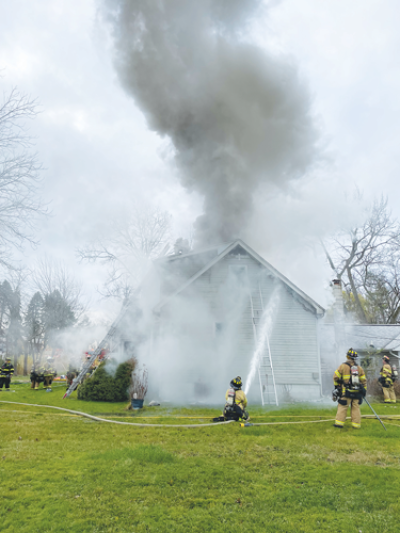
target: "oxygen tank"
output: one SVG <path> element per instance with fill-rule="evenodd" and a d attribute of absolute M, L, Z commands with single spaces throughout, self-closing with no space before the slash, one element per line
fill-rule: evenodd
<path fill-rule="evenodd" d="M 360 384 L 359 377 L 358 367 L 355 365 L 351 367 L 351 382 L 353 386 L 357 386 Z"/>
<path fill-rule="evenodd" d="M 395 365 L 393 365 L 392 368 L 392 375 L 393 381 L 397 379 L 398 377 L 398 373 L 397 369 Z"/>
<path fill-rule="evenodd" d="M 232 406 L 235 404 L 235 390 L 232 388 L 228 390 L 227 405 Z"/>

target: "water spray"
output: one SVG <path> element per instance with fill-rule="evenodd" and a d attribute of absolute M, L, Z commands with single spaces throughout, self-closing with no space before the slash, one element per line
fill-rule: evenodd
<path fill-rule="evenodd" d="M 275 315 L 279 304 L 280 296 L 280 288 L 276 287 L 273 292 L 267 306 L 264 311 L 261 318 L 261 326 L 259 333 L 255 350 L 251 360 L 250 369 L 249 373 L 246 379 L 246 383 L 244 391 L 246 395 L 247 395 L 255 377 L 257 371 L 259 367 L 262 354 L 265 348 L 265 344 L 269 341 L 269 337 L 272 331 Z"/>

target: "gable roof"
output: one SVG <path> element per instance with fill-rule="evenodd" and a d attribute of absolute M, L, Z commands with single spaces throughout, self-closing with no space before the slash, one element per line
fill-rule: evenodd
<path fill-rule="evenodd" d="M 157 304 L 153 310 L 157 312 L 173 298 L 180 293 L 227 255 L 237 247 L 240 247 L 259 263 L 271 272 L 274 276 L 285 284 L 295 294 L 310 305 L 315 311 L 318 316 L 323 316 L 325 310 L 311 298 L 300 289 L 258 254 L 249 246 L 240 239 L 238 239 L 229 244 L 224 244 L 218 247 L 211 248 L 206 251 L 216 250 L 216 255 L 188 279 L 182 283 L 179 287 L 170 294 L 164 298 Z M 168 259 L 172 260 L 177 260 L 191 256 L 195 256 L 197 252 L 190 252 L 192 253 L 173 256 Z M 204 253 L 202 250 L 198 253 Z M 163 258 L 164 261 L 169 258 Z"/>

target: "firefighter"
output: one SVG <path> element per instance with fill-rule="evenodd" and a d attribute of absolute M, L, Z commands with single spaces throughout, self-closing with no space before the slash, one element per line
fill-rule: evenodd
<path fill-rule="evenodd" d="M 52 392 L 52 388 L 51 387 L 53 379 L 57 374 L 53 367 L 54 360 L 53 357 L 49 356 L 48 358 L 47 356 L 47 362 L 46 367 L 44 371 L 44 388 L 46 388 L 46 392 Z"/>
<path fill-rule="evenodd" d="M 247 405 L 247 399 L 245 393 L 241 390 L 242 384 L 241 377 L 237 376 L 236 378 L 232 379 L 230 383 L 230 387 L 226 393 L 226 403 L 223 414 L 226 420 L 234 420 L 238 421 L 240 418 L 244 420 L 248 420 L 249 416 L 245 409 Z"/>
<path fill-rule="evenodd" d="M 37 388 L 35 383 L 39 384 L 39 379 L 38 374 L 35 368 L 35 366 L 33 366 L 30 373 L 31 389 L 33 389 Z"/>
<path fill-rule="evenodd" d="M 11 358 L 10 357 L 6 357 L 5 362 L 0 369 L 0 390 L 2 390 L 4 384 L 6 392 L 10 390 L 11 377 L 14 373 L 14 368 L 11 362 Z"/>
<path fill-rule="evenodd" d="M 31 380 L 31 389 L 38 390 L 39 388 L 40 383 L 44 383 L 44 377 L 45 367 L 43 366 L 37 365 L 32 368 L 30 376 Z"/>
<path fill-rule="evenodd" d="M 394 389 L 394 381 L 397 376 L 397 370 L 393 370 L 391 366 L 389 356 L 385 355 L 382 360 L 383 361 L 383 365 L 380 372 L 380 376 L 379 382 L 381 383 L 384 397 L 384 403 L 396 403 L 396 397 Z"/>
<path fill-rule="evenodd" d="M 69 369 L 66 375 L 66 387 L 67 389 L 71 386 L 74 379 L 78 376 L 79 372 L 79 371 L 74 368 L 70 365 Z"/>
<path fill-rule="evenodd" d="M 100 363 L 104 358 L 105 358 L 109 351 L 108 349 L 102 349 L 99 354 L 98 359 Z"/>
<path fill-rule="evenodd" d="M 97 369 L 98 363 L 98 358 L 96 358 L 92 363 L 90 367 L 86 370 L 83 380 L 84 381 L 93 374 L 93 372 Z M 85 352 L 85 357 L 80 368 L 80 372 L 84 369 L 89 362 L 93 354 L 93 352 Z"/>
<path fill-rule="evenodd" d="M 351 347 L 347 353 L 347 361 L 341 364 L 334 374 L 333 378 L 335 387 L 339 392 L 340 398 L 338 401 L 338 409 L 334 426 L 338 428 L 342 428 L 345 422 L 349 405 L 351 407 L 351 415 L 352 427 L 356 429 L 361 428 L 361 417 L 360 406 L 366 394 L 366 378 L 364 370 L 355 363 L 358 355 Z"/>

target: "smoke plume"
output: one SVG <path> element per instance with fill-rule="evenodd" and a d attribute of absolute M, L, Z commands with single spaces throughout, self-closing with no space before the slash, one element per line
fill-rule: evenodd
<path fill-rule="evenodd" d="M 309 96 L 299 79 L 297 70 L 288 57 L 267 52 L 250 41 L 248 29 L 264 3 L 259 0 L 103 0 L 107 18 L 112 26 L 116 68 L 123 86 L 141 108 L 151 129 L 170 140 L 174 150 L 174 158 L 181 183 L 187 190 L 199 193 L 204 199 L 204 213 L 195 221 L 197 243 L 206 243 L 230 240 L 241 235 L 251 218 L 254 198 L 260 187 L 271 186 L 284 187 L 290 180 L 302 176 L 313 161 L 317 133 L 310 114 Z"/>

